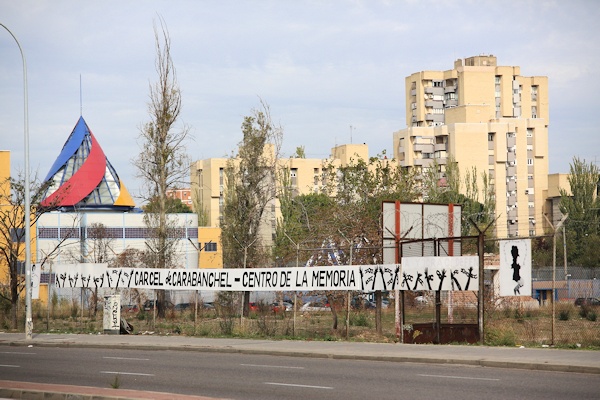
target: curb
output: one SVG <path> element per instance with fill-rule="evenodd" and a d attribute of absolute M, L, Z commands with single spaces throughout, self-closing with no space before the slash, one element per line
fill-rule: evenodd
<path fill-rule="evenodd" d="M 175 394 L 159 392 L 140 391 L 124 389 L 115 389 L 80 386 L 36 383 L 0 380 L 0 398 L 13 399 L 30 399 L 75 400 L 146 400 L 150 399 L 157 400 L 225 400 L 200 396 Z"/>

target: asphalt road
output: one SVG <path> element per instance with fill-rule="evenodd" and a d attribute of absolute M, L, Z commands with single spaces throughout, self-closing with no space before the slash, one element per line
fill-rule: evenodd
<path fill-rule="evenodd" d="M 0 346 L 0 379 L 20 381 L 90 386 L 109 388 L 118 381 L 119 388 L 198 395 L 235 399 L 338 399 L 342 400 L 387 398 L 402 399 L 442 398 L 447 399 L 541 399 L 598 399 L 600 395 L 600 375 L 590 374 L 519 370 L 450 365 L 441 365 L 372 361 L 323 359 L 241 354 L 160 350 L 127 350 L 119 349 L 20 347 Z"/>

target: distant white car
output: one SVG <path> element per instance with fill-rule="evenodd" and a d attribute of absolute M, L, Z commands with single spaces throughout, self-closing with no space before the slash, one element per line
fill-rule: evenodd
<path fill-rule="evenodd" d="M 321 302 L 312 302 L 312 301 L 304 304 L 300 309 L 301 312 L 305 312 L 324 311 L 331 311 L 331 309 L 329 305 L 325 303 Z"/>
<path fill-rule="evenodd" d="M 414 298 L 414 304 L 417 305 L 427 305 L 429 301 L 426 296 L 418 296 Z"/>

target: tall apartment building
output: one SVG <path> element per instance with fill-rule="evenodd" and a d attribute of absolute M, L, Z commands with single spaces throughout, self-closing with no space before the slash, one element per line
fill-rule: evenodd
<path fill-rule="evenodd" d="M 421 170 L 436 166 L 442 178 L 449 156 L 457 162 L 461 175 L 475 167 L 479 176 L 481 191 L 481 173 L 487 173 L 495 195 L 497 223 L 496 234 L 500 237 L 512 237 L 542 234 L 544 222 L 544 205 L 548 188 L 548 78 L 543 76 L 526 77 L 520 75 L 520 66 L 498 66 L 494 55 L 481 55 L 455 61 L 453 69 L 444 71 L 423 71 L 415 73 L 406 78 L 406 116 L 407 128 L 393 134 L 394 156 L 402 166 Z"/>
<path fill-rule="evenodd" d="M 368 160 L 368 146 L 364 144 L 346 144 L 332 148 L 330 159 L 280 158 L 277 165 L 279 170 L 289 174 L 289 184 L 293 194 L 298 195 L 312 193 L 319 193 L 324 183 L 323 168 L 329 165 L 336 166 L 345 166 L 358 159 Z M 224 205 L 225 174 L 228 158 L 212 158 L 193 162 L 191 168 L 191 192 L 194 199 L 194 204 L 200 204 L 206 217 L 206 226 L 219 227 Z M 269 244 L 273 240 L 276 227 L 277 219 L 280 215 L 280 206 L 276 197 L 269 205 L 264 215 L 261 233 L 263 244 Z M 266 147 L 266 151 L 273 151 L 273 147 Z"/>

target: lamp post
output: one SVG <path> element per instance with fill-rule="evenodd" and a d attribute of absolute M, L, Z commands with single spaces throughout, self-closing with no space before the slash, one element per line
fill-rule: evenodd
<path fill-rule="evenodd" d="M 25 244 L 26 250 L 25 260 L 26 280 L 26 311 L 25 332 L 27 340 L 31 340 L 33 327 L 31 304 L 31 238 L 30 227 L 31 223 L 30 218 L 30 182 L 29 159 L 29 137 L 28 114 L 28 100 L 27 77 L 26 59 L 22 48 L 17 38 L 4 24 L 0 24 L 13 38 L 17 44 L 22 57 L 24 89 L 24 152 L 25 174 L 25 188 L 24 211 Z"/>

